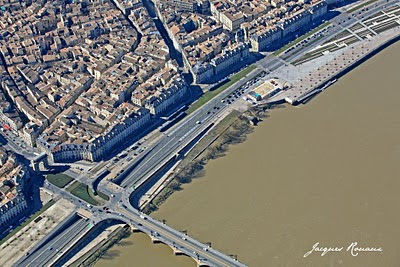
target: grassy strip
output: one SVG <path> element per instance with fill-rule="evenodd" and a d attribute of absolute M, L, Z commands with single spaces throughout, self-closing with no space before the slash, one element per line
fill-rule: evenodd
<path fill-rule="evenodd" d="M 359 9 L 364 7 L 377 1 L 378 0 L 371 0 L 369 1 L 368 1 L 364 3 L 362 3 L 347 11 L 349 13 L 351 13 Z"/>
<path fill-rule="evenodd" d="M 90 196 L 89 191 L 90 190 L 88 186 L 88 185 L 82 183 L 77 181 L 75 181 L 72 185 L 68 187 L 67 191 L 79 198 L 87 202 L 92 205 L 97 205 L 99 204 L 95 199 Z"/>
<path fill-rule="evenodd" d="M 238 81 L 249 73 L 257 67 L 254 65 L 250 65 L 250 66 L 236 74 L 231 77 L 228 82 L 227 82 L 214 90 L 210 91 L 207 92 L 200 97 L 197 101 L 192 104 L 186 112 L 188 114 L 192 113 L 193 112 L 202 106 L 220 93 Z"/>
<path fill-rule="evenodd" d="M 90 186 L 86 186 L 87 193 L 90 197 L 91 198 L 95 201 L 99 203 L 97 204 L 101 204 L 99 202 L 101 202 L 101 200 L 99 201 L 99 197 L 94 194 L 91 188 L 88 187 Z M 92 205 L 94 205 L 93 203 Z"/>
<path fill-rule="evenodd" d="M 97 190 L 96 195 L 89 186 L 87 186 L 87 190 L 90 197 L 101 204 L 103 203 L 103 200 L 108 201 L 110 199 L 108 195 L 107 195 L 102 192 L 98 191 Z"/>
<path fill-rule="evenodd" d="M 97 192 L 97 193 L 99 197 L 106 201 L 109 201 L 110 199 L 110 197 L 104 193 L 100 191 Z"/>
<path fill-rule="evenodd" d="M 310 36 L 330 24 L 330 22 L 326 22 L 317 27 L 305 34 L 299 37 L 293 41 L 287 44 L 281 48 L 275 51 L 275 52 L 272 54 L 276 56 L 280 54 L 288 49 L 293 46 Z"/>
<path fill-rule="evenodd" d="M 60 188 L 63 188 L 72 181 L 74 180 L 73 178 L 67 175 L 60 173 L 58 174 L 51 174 L 47 175 L 46 179 L 51 183 L 56 186 Z"/>
<path fill-rule="evenodd" d="M 119 242 L 123 239 L 129 237 L 130 234 L 129 227 L 125 226 L 126 227 L 122 227 L 115 230 L 108 239 L 101 242 L 91 249 L 84 255 L 76 261 L 70 265 L 72 266 L 70 267 L 87 266 L 93 266 L 110 248 Z"/>
<path fill-rule="evenodd" d="M 70 192 L 76 188 L 79 184 L 79 182 L 78 181 L 74 181 L 73 183 L 68 186 L 66 190 L 69 192 Z"/>
<path fill-rule="evenodd" d="M 266 112 L 264 108 L 260 107 L 255 107 L 242 114 L 233 114 L 220 122 L 223 124 L 218 124 L 207 136 L 208 140 L 202 139 L 191 152 L 186 157 L 190 160 L 185 160 L 180 163 L 171 181 L 142 211 L 149 214 L 157 209 L 174 192 L 181 189 L 181 185 L 187 183 L 191 182 L 192 179 L 203 176 L 204 172 L 204 167 L 208 161 L 224 156 L 230 144 L 237 144 L 245 141 L 247 135 L 253 131 L 253 126 L 249 123 L 249 119 L 253 116 L 262 117 L 266 117 Z"/>
<path fill-rule="evenodd" d="M 52 198 L 50 201 L 45 204 L 42 208 L 29 217 L 17 227 L 14 229 L 6 236 L 2 239 L 0 241 L 0 245 L 2 244 L 15 234 L 18 232 L 32 221 L 35 219 L 45 211 L 51 207 L 55 202 Z"/>

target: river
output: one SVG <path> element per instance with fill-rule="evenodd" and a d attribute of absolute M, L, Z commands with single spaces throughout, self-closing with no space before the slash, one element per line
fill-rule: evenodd
<path fill-rule="evenodd" d="M 188 230 L 188 234 L 204 242 L 212 242 L 212 246 L 225 253 L 238 255 L 239 260 L 250 266 L 398 266 L 400 251 L 400 212 L 400 104 L 400 41 L 372 58 L 342 78 L 307 104 L 296 107 L 287 106 L 270 112 L 270 117 L 260 124 L 244 143 L 230 147 L 226 156 L 210 162 L 206 167 L 206 175 L 184 186 L 184 190 L 174 193 L 153 216 L 159 219 L 166 219 L 168 224 L 177 229 Z M 135 234 L 126 240 L 132 245 L 115 247 L 110 251 L 111 259 L 100 260 L 95 266 L 149 266 L 197 266 L 189 258 L 172 256 L 172 251 L 164 245 L 152 245 L 149 239 L 140 234 Z M 346 249 L 352 242 L 358 242 L 358 246 L 382 248 L 383 252 L 365 252 L 353 257 Z M 318 241 L 321 247 L 343 247 L 342 252 L 330 252 L 323 256 L 315 251 L 307 257 L 302 257 Z"/>

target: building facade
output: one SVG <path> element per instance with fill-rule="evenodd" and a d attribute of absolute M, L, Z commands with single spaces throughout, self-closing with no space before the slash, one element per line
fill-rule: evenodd
<path fill-rule="evenodd" d="M 29 177 L 29 173 L 26 167 L 21 164 L 17 162 L 13 156 L 8 155 L 7 160 L 4 160 L 1 165 L 1 170 L 3 174 L 0 178 L 1 183 L 0 186 L 0 226 L 1 232 L 10 227 L 9 226 L 13 223 L 18 220 L 27 209 L 28 205 L 24 192 L 26 185 L 26 181 Z M 4 151 L 0 151 L 4 153 Z"/>
<path fill-rule="evenodd" d="M 128 137 L 135 139 L 148 124 L 150 122 L 151 118 L 149 110 L 141 107 L 138 111 L 131 114 L 121 123 L 117 123 L 116 125 L 112 126 L 110 130 L 92 141 L 73 144 L 66 144 L 64 143 L 56 145 L 50 145 L 42 138 L 38 138 L 38 145 L 49 154 L 50 158 L 55 162 L 65 162 L 81 160 L 96 161 L 100 160 L 119 145 L 126 141 Z"/>
<path fill-rule="evenodd" d="M 167 111 L 176 106 L 180 103 L 182 103 L 182 99 L 183 99 L 187 92 L 187 86 L 183 83 L 178 83 L 173 84 L 170 88 L 162 91 L 158 96 L 151 96 L 146 102 L 145 107 L 149 110 L 151 114 L 155 116 L 159 116 L 163 114 Z"/>
<path fill-rule="evenodd" d="M 274 42 L 278 42 L 282 37 L 282 29 L 279 27 L 270 27 L 263 32 L 261 33 L 257 33 L 253 34 L 250 38 L 250 42 L 253 50 L 256 51 L 263 51 L 270 46 L 274 44 Z"/>
<path fill-rule="evenodd" d="M 249 45 L 244 43 L 241 43 L 235 47 L 226 51 L 221 55 L 219 55 L 210 61 L 213 66 L 214 68 L 214 74 L 217 75 L 228 70 L 232 68 L 236 65 L 247 59 L 249 55 Z"/>

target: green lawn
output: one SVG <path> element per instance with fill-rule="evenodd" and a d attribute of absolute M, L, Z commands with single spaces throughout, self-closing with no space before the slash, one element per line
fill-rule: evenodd
<path fill-rule="evenodd" d="M 58 173 L 60 174 L 51 174 L 47 175 L 46 179 L 51 183 L 56 186 L 60 188 L 63 188 L 72 181 L 74 180 L 73 178 L 69 176 L 62 173 Z"/>
<path fill-rule="evenodd" d="M 347 11 L 349 13 L 351 13 L 368 5 L 373 3 L 377 1 L 378 0 L 371 0 L 369 1 L 368 1 L 364 3 L 362 3 Z"/>
<path fill-rule="evenodd" d="M 99 203 L 92 197 L 90 195 L 88 190 L 92 190 L 90 189 L 89 189 L 88 185 L 82 183 L 77 181 L 76 181 L 70 186 L 69 186 L 67 190 L 77 197 L 87 202 L 92 205 L 98 205 Z"/>
<path fill-rule="evenodd" d="M 287 44 L 281 48 L 275 51 L 275 52 L 272 54 L 276 56 L 293 46 L 305 39 L 307 38 L 318 31 L 322 29 L 330 24 L 330 22 L 326 22 L 324 23 L 310 31 L 303 35 L 299 37 L 293 41 Z"/>
<path fill-rule="evenodd" d="M 228 82 L 227 82 L 214 90 L 210 91 L 207 92 L 200 97 L 197 101 L 192 104 L 186 112 L 188 114 L 192 113 L 193 112 L 202 106 L 220 93 L 238 81 L 249 73 L 257 67 L 254 65 L 250 65 L 250 66 L 236 74 L 231 77 Z"/>
<path fill-rule="evenodd" d="M 42 208 L 35 213 L 30 216 L 17 227 L 14 229 L 6 236 L 2 239 L 0 241 L 0 245 L 2 244 L 27 225 L 45 211 L 49 208 L 55 203 L 53 199 L 50 200 L 50 201 L 45 204 Z"/>

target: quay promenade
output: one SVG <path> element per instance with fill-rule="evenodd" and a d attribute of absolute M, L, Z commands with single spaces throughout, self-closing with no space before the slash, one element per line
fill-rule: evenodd
<path fill-rule="evenodd" d="M 292 82 L 292 87 L 259 104 L 272 103 L 279 103 L 286 102 L 293 105 L 296 105 L 304 101 L 327 88 L 331 84 L 335 82 L 336 80 L 386 47 L 400 39 L 400 26 L 393 29 L 372 39 L 354 44 L 335 52 L 333 58 L 332 55 L 323 57 L 315 60 L 320 62 L 325 59 L 321 65 L 316 64 L 316 68 L 305 73 L 298 79 Z M 308 66 L 315 63 L 313 61 L 307 62 Z M 296 66 L 300 71 L 303 65 Z"/>

